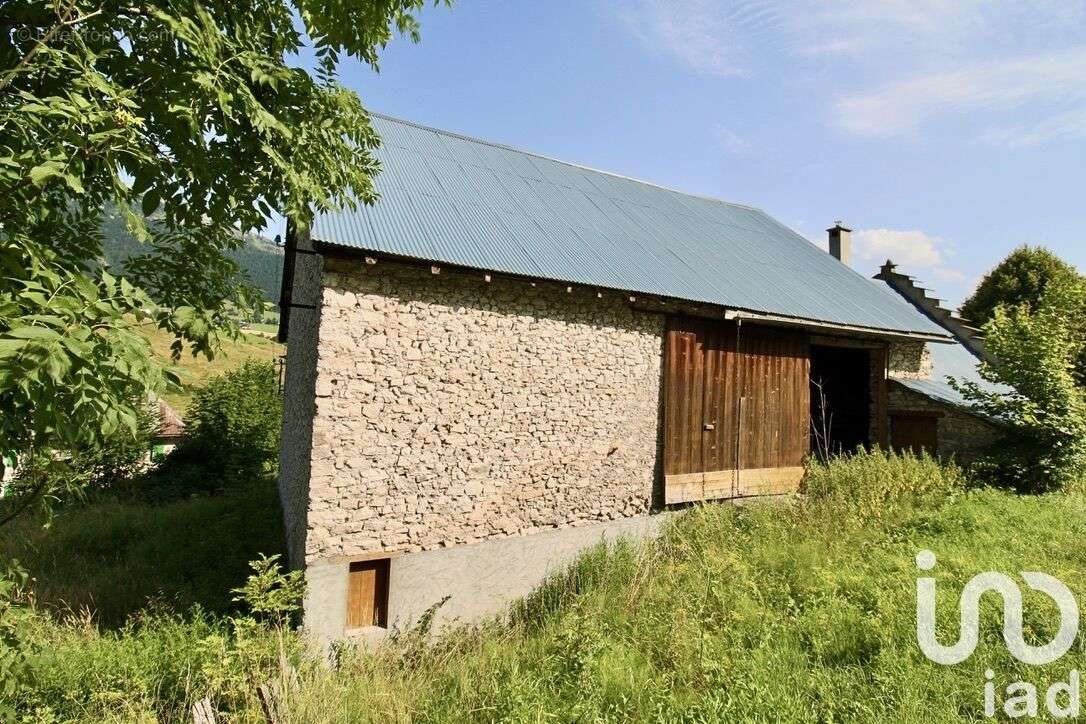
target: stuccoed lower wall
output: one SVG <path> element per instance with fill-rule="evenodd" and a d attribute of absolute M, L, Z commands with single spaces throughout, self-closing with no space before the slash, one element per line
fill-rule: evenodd
<path fill-rule="evenodd" d="M 658 461 L 663 315 L 631 310 L 622 297 L 504 279 L 485 282 L 483 274 L 432 274 L 430 269 L 385 263 L 368 266 L 359 259 L 325 259 L 319 332 L 306 543 L 306 561 L 374 552 L 424 550 L 642 515 L 649 511 Z"/>

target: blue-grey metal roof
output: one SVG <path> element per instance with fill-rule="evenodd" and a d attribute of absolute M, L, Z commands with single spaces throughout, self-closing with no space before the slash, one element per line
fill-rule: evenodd
<path fill-rule="evenodd" d="M 968 409 L 973 405 L 967 400 L 948 382 L 948 378 L 953 378 L 960 382 L 974 382 L 983 390 L 994 392 L 1007 392 L 1011 388 L 986 381 L 979 374 L 980 359 L 955 337 L 952 344 L 932 344 L 928 346 L 931 356 L 933 371 L 929 379 L 895 379 L 895 381 L 914 391 L 937 401 Z M 871 284 L 882 294 L 915 308 L 884 281 L 872 279 Z"/>
<path fill-rule="evenodd" d="M 375 114 L 372 120 L 384 143 L 376 153 L 384 168 L 375 181 L 380 198 L 373 206 L 317 216 L 311 228 L 312 239 L 328 244 L 434 262 L 724 306 L 728 308 L 857 327 L 945 336 L 945 331 L 903 301 L 875 291 L 868 280 L 758 209 L 693 195 Z"/>
<path fill-rule="evenodd" d="M 897 380 L 903 385 L 916 392 L 945 403 L 967 408 L 972 405 L 956 390 L 946 380 L 951 377 L 961 382 L 971 381 L 976 383 L 981 389 L 996 392 L 1007 392 L 1010 388 L 985 381 L 978 372 L 980 361 L 970 350 L 960 343 L 954 344 L 937 344 L 929 346 L 934 369 L 931 379 L 921 380 Z"/>

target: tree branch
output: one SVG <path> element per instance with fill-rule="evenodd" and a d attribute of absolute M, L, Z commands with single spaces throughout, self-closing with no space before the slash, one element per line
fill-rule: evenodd
<path fill-rule="evenodd" d="M 58 16 L 58 20 L 46 33 L 23 57 L 16 66 L 5 73 L 4 77 L 0 79 L 0 92 L 4 91 L 13 81 L 16 75 L 24 68 L 28 66 L 30 62 L 40 50 L 48 45 L 60 30 L 83 22 L 102 13 L 102 8 L 76 18 L 70 17 L 77 0 L 70 0 L 67 8 Z"/>

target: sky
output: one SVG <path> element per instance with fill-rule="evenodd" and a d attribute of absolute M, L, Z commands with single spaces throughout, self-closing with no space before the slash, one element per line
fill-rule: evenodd
<path fill-rule="evenodd" d="M 854 229 L 853 267 L 871 276 L 888 257 L 954 307 L 967 296 L 985 272 L 1019 244 L 1042 244 L 1086 271 L 1086 0 L 983 2 L 975 0 L 628 0 L 610 3 L 599 0 L 461 0 L 451 9 L 431 7 L 421 14 L 422 43 L 396 40 L 382 53 L 379 74 L 352 60 L 342 66 L 342 79 L 372 110 L 678 189 L 756 206 L 823 247 L 826 228 L 839 219 Z"/>

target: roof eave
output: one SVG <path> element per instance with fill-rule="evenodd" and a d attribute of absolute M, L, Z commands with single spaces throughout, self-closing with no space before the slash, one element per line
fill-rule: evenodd
<path fill-rule="evenodd" d="M 950 344 L 954 341 L 950 335 L 940 335 L 916 331 L 894 330 L 799 318 L 776 314 L 743 310 L 728 310 L 725 314 L 725 319 L 754 321 L 764 324 L 807 328 L 818 331 L 824 330 L 850 333 L 875 337 Z"/>
<path fill-rule="evenodd" d="M 492 274 L 533 283 L 540 282 L 571 285 L 582 288 L 599 288 L 625 295 L 632 295 L 643 298 L 654 298 L 680 304 L 689 304 L 715 308 L 726 320 L 748 320 L 760 324 L 808 329 L 815 331 L 829 331 L 869 337 L 950 344 L 955 341 L 950 334 L 941 335 L 917 331 L 887 329 L 797 317 L 729 307 L 711 302 L 678 298 L 634 290 L 597 287 L 579 282 L 518 274 L 449 263 L 439 260 L 405 256 L 345 245 L 314 238 L 312 242 L 315 249 L 324 253 L 330 252 L 344 256 L 387 260 L 392 262 L 417 266 L 436 265 L 446 269 L 464 272 Z"/>

